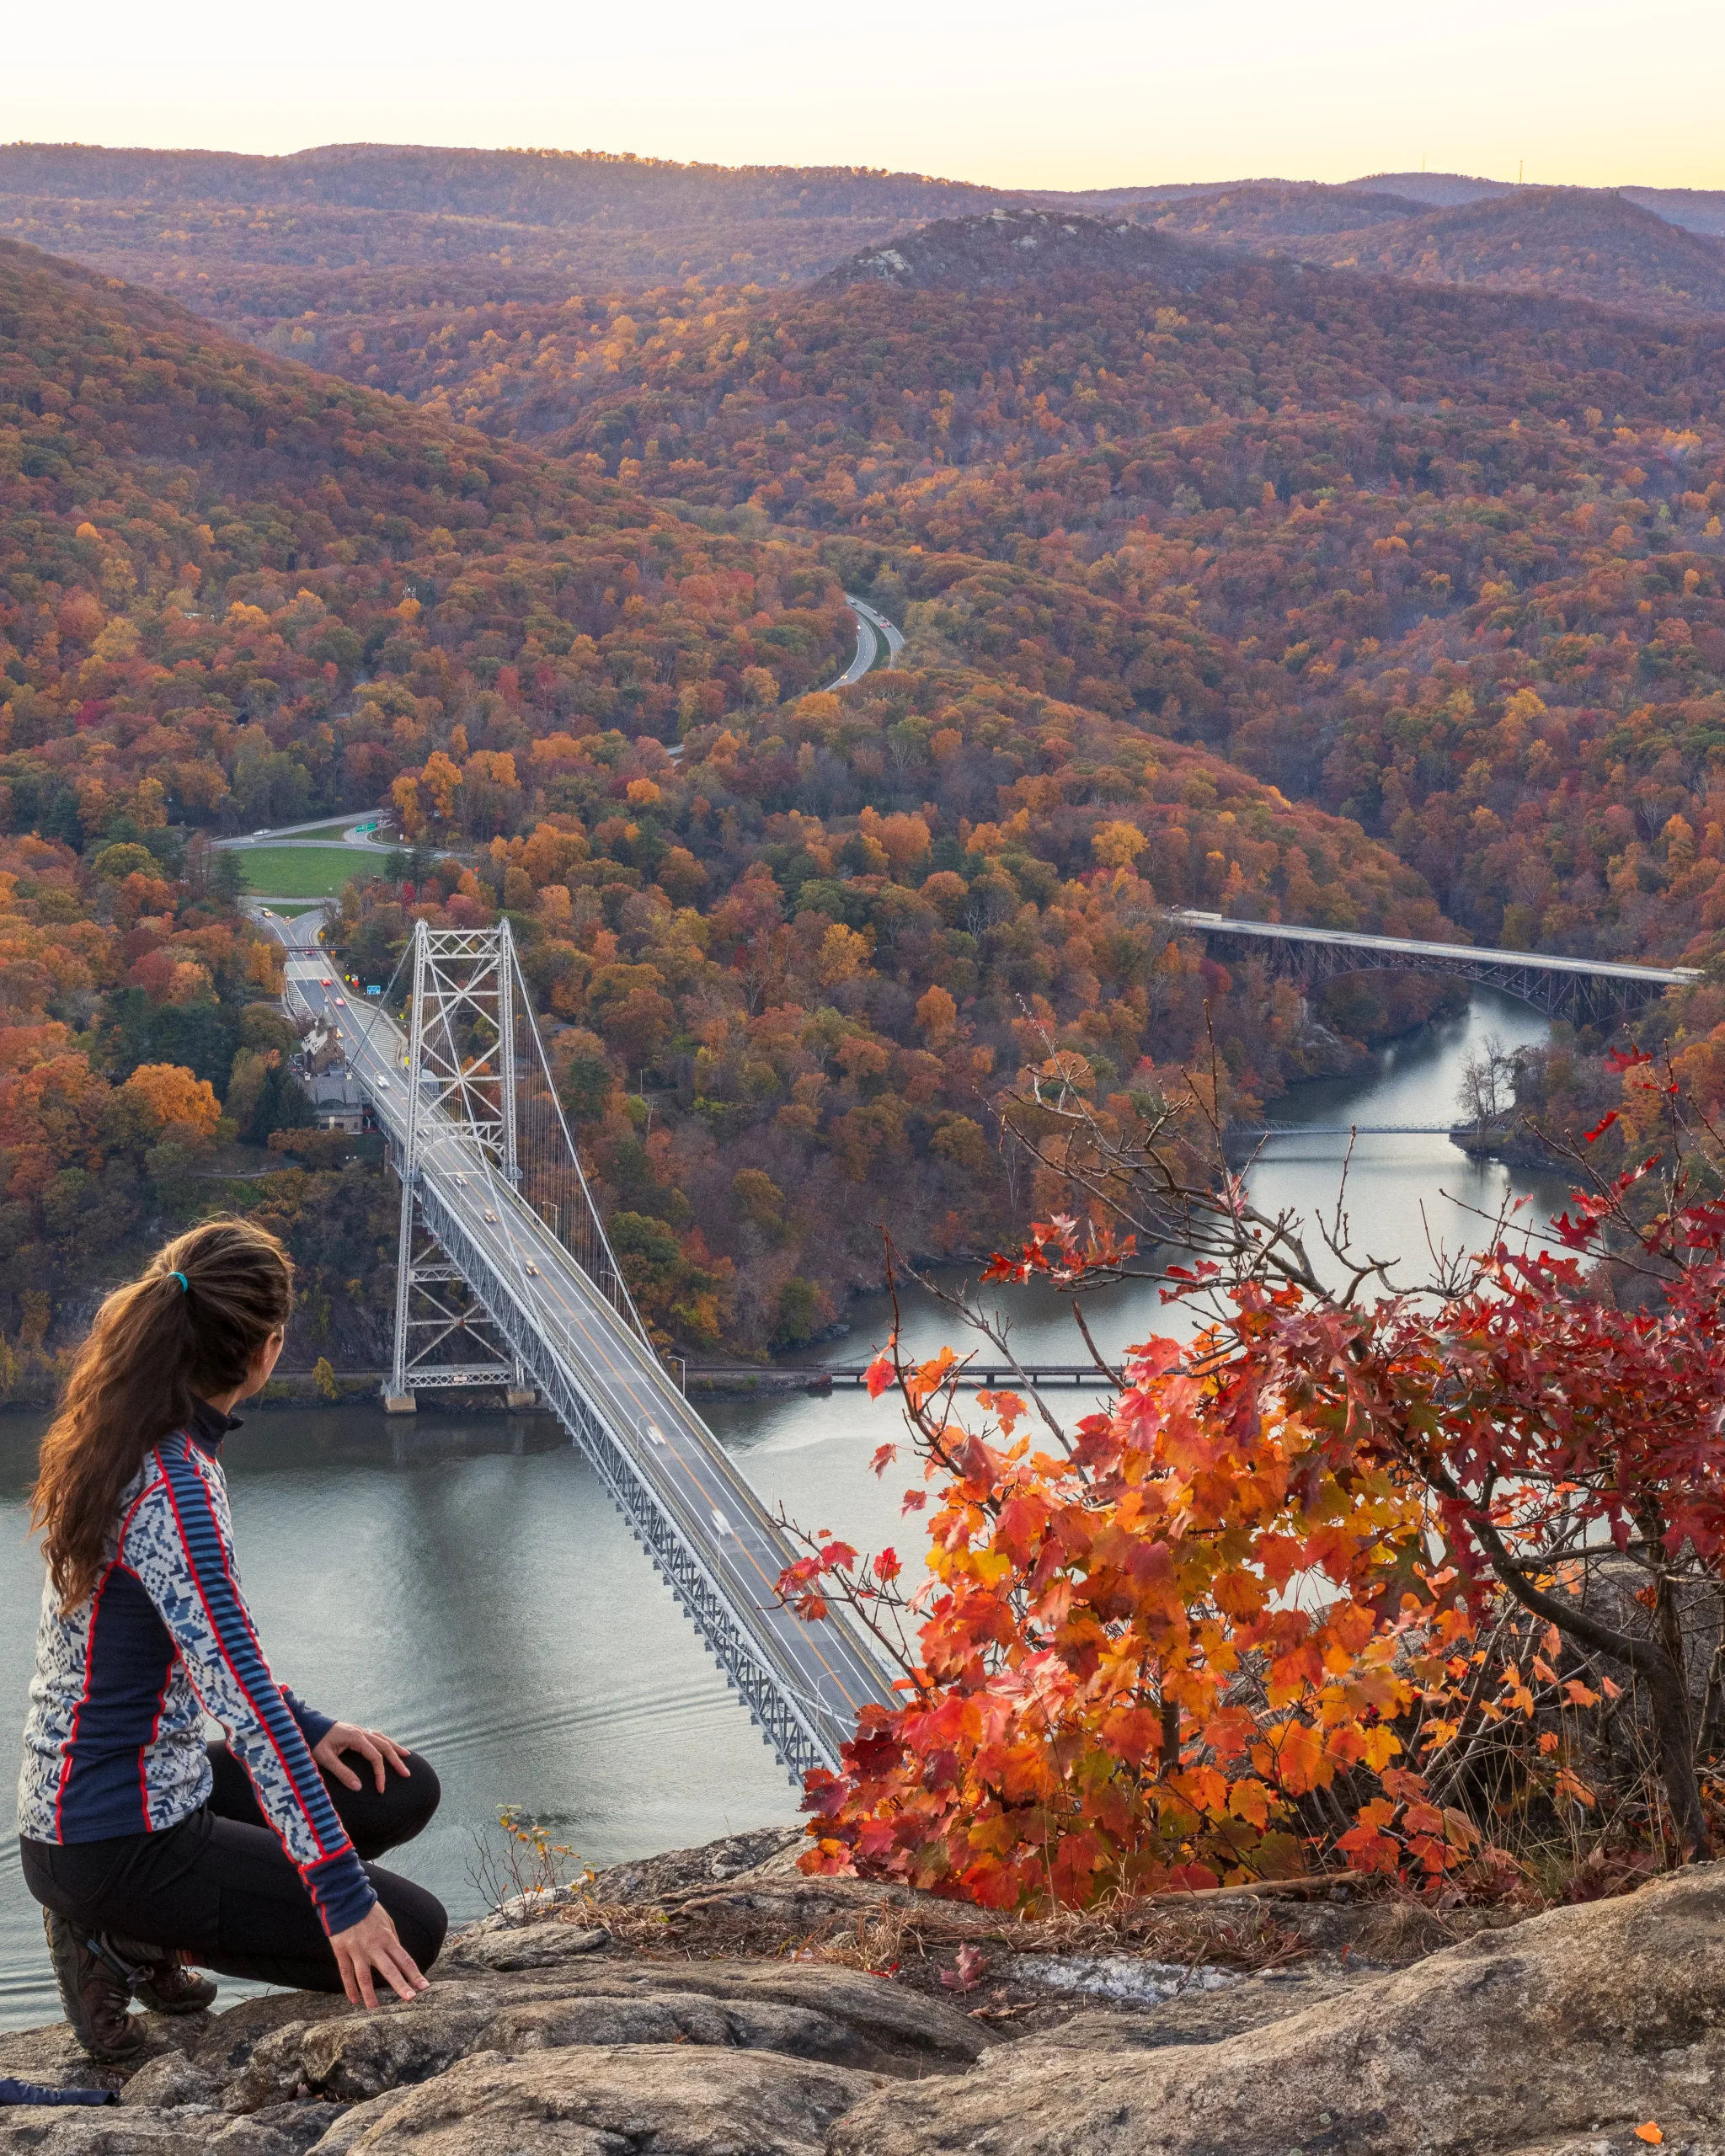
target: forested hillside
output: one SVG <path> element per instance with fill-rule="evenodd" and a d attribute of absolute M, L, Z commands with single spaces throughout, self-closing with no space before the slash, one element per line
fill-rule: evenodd
<path fill-rule="evenodd" d="M 996 1097 L 1023 1064 L 1060 1053 L 1097 1096 L 1216 1049 L 1225 1106 L 1257 1101 L 1358 1052 L 1299 1006 L 1170 942 L 1158 906 L 1244 891 L 1257 905 L 1397 929 L 1443 926 L 1423 883 L 1353 825 L 1290 802 L 1203 748 L 948 652 L 830 693 L 851 642 L 838 571 L 810 533 L 712 530 L 647 499 L 588 457 L 555 460 L 256 354 L 161 302 L 13 246 L 0 258 L 0 802 L 13 832 L 0 1153 L 13 1214 L 0 1330 L 19 1340 L 26 1294 L 69 1294 L 97 1250 L 114 1254 L 193 1201 L 209 1145 L 293 1125 L 269 998 L 271 961 L 199 843 L 200 834 L 390 803 L 413 849 L 401 879 L 350 894 L 345 926 L 369 976 L 392 968 L 414 913 L 457 923 L 510 908 L 543 1003 L 566 1095 L 646 1309 L 670 1335 L 751 1347 L 806 1336 L 879 1267 L 878 1225 L 889 1211 L 927 1252 L 969 1251 L 1009 1230 L 1028 1191 L 996 1152 Z M 290 1225 L 309 1267 L 307 1325 L 344 1323 L 347 1352 L 388 1302 L 390 1251 L 373 1178 L 323 1185 L 255 1163 L 223 1189 Z M 109 1102 L 157 1065 L 205 1089 L 163 1173 Z M 1415 980 L 1344 1001 L 1354 1039 L 1429 1011 L 1437 991 Z M 319 1238 L 333 1219 L 368 1257 L 357 1282 L 326 1271 Z"/>
<path fill-rule="evenodd" d="M 818 274 L 860 245 L 925 220 L 988 207 L 996 191 L 913 175 L 846 168 L 726 168 L 591 152 L 481 152 L 345 144 L 283 157 L 16 144 L 0 147 L 0 232 L 152 286 L 226 321 L 289 321 L 311 306 L 329 310 L 484 300 L 651 282 L 772 283 Z"/>
<path fill-rule="evenodd" d="M 1294 227 L 1323 235 L 1569 214 L 1524 189 L 1438 212 L 1389 192 L 1262 186 L 1183 195 L 1175 224 L 1002 202 L 874 237 L 868 222 L 971 201 L 919 180 L 360 150 L 292 160 L 98 158 L 108 205 L 215 204 L 261 280 L 260 352 L 116 279 L 0 244 L 1 806 L 13 833 L 51 849 L 15 888 L 32 928 L 76 927 L 77 962 L 35 953 L 8 991 L 19 1074 L 72 1054 L 111 1091 L 155 1061 L 211 1084 L 216 1144 L 287 1113 L 243 1031 L 252 942 L 197 835 L 389 805 L 410 848 L 396 876 L 350 892 L 344 924 L 372 975 L 391 965 L 413 919 L 515 918 L 576 1120 L 646 1307 L 668 1335 L 747 1348 L 807 1336 L 875 1272 L 883 1216 L 928 1256 L 1006 1236 L 1033 1193 L 998 1148 L 997 1105 L 1027 1061 L 1062 1053 L 1099 1099 L 1216 1051 L 1224 1107 L 1252 1107 L 1432 1010 L 1442 990 L 1405 975 L 1343 982 L 1310 1008 L 1167 937 L 1165 905 L 1707 964 L 1725 918 L 1724 359 L 1709 323 L 1290 260 Z M 492 303 L 425 255 L 383 271 L 395 218 L 507 218 L 654 246 L 689 220 L 849 219 L 848 251 L 821 277 L 782 292 L 674 282 L 611 295 L 488 253 Z M 20 1283 L 71 1278 L 43 1193 L 67 1163 L 28 1111 L 14 1128 Z M 843 592 L 867 593 L 911 638 L 899 666 L 833 692 L 853 634 Z M 307 263 L 289 182 L 311 218 L 352 217 L 371 253 Z M 50 191 L 91 172 L 91 152 L 1 152 L 0 172 Z M 1585 1058 L 1537 1078 L 1567 1124 L 1611 1092 Z M 1712 1024 L 1701 1004 L 1659 1022 L 1681 1049 Z M 1706 246 L 1611 199 L 1632 233 Z M 387 1295 L 385 1246 L 350 1310 Z M 183 940 L 221 930 L 239 956 L 205 958 Z"/>
<path fill-rule="evenodd" d="M 1716 925 L 1721 812 L 1710 760 L 1725 668 L 1719 512 L 1725 504 L 1725 362 L 1712 331 L 1548 302 L 1458 293 L 1225 259 L 1178 243 L 1147 273 L 1110 270 L 1114 227 L 1065 219 L 1059 248 L 1023 249 L 1048 221 L 1021 212 L 933 227 L 895 251 L 930 289 L 892 289 L 868 253 L 825 289 L 782 300 L 510 308 L 400 323 L 360 354 L 321 344 L 326 359 L 495 435 L 533 440 L 688 505 L 819 535 L 824 555 L 913 629 L 912 648 L 1217 749 L 1284 791 L 1356 819 L 1422 872 L 1446 912 L 1482 940 L 1676 958 Z M 1000 282 L 969 275 L 991 249 Z"/>
<path fill-rule="evenodd" d="M 1718 313 L 1725 306 L 1725 251 L 1712 221 L 1700 231 L 1682 229 L 1652 206 L 1616 190 L 1532 187 L 1505 190 L 1455 205 L 1428 207 L 1398 195 L 1344 189 L 1267 183 L 1170 200 L 1134 201 L 1119 214 L 1162 231 L 1343 268 L 1376 270 L 1428 283 L 1455 284 L 1600 302 L 1651 313 L 1690 317 Z"/>

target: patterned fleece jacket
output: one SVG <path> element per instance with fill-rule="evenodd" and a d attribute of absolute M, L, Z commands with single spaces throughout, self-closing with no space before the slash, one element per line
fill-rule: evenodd
<path fill-rule="evenodd" d="M 363 1919 L 377 1899 L 310 1752 L 332 1724 L 274 1680 L 238 1582 L 220 1444 L 235 1422 L 200 1402 L 188 1427 L 155 1445 L 124 1494 L 93 1593 L 75 1609 L 61 1611 L 50 1581 L 45 1591 L 19 1785 L 19 1833 L 37 1842 L 72 1844 L 162 1831 L 177 1824 L 203 1805 L 212 1785 L 202 1716 L 216 1719 L 248 1774 L 262 1810 L 299 1871 L 327 1933 L 335 1934 Z"/>

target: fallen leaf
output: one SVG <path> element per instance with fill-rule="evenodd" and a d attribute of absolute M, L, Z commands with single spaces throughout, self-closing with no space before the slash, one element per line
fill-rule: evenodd
<path fill-rule="evenodd" d="M 1653 2145 L 1662 2144 L 1664 2137 L 1662 2130 L 1655 2122 L 1648 2121 L 1634 2129 L 1636 2137 L 1642 2142 Z"/>

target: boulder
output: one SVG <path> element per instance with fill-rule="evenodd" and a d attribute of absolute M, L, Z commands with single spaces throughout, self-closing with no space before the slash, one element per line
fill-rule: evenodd
<path fill-rule="evenodd" d="M 963 2079 L 885 2087 L 840 2121 L 830 2156 L 1581 2156 L 1581 2151 L 1642 2149 L 1635 2128 L 1657 2125 L 1666 2148 L 1725 2155 L 1725 1864 L 1680 1871 L 1623 1900 L 1557 1910 L 1508 1929 L 1482 1934 L 1407 1969 L 1375 1977 L 1219 2040 L 1116 2050 L 1056 2032 L 1002 2047 Z"/>
<path fill-rule="evenodd" d="M 819 1983 L 750 1986 L 745 1981 L 687 1982 L 681 1969 L 582 1973 L 576 1983 L 439 1983 L 415 2001 L 280 2026 L 260 2037 L 227 2088 L 226 2109 L 237 2114 L 308 2095 L 351 2103 L 425 2082 L 468 2056 L 484 2052 L 506 2058 L 569 2047 L 677 2046 L 769 2052 L 874 2071 L 893 2071 L 906 2052 L 901 2029 L 916 2022 L 868 1995 L 869 1982 L 890 1993 L 882 1980 L 842 1983 L 825 1988 L 831 2012 L 778 1994 L 785 1990 L 820 1999 Z M 953 2056 L 948 2012 L 929 2001 L 933 2041 Z"/>
<path fill-rule="evenodd" d="M 505 1972 L 553 1967 L 603 1949 L 609 1942 L 609 1934 L 602 1928 L 553 1918 L 505 1928 L 478 1929 L 463 1936 L 444 1965 L 458 1968 L 480 1968 Z"/>
<path fill-rule="evenodd" d="M 871 2091 L 875 2079 L 854 2071 L 764 2053 L 649 2045 L 628 2047 L 575 2048 L 510 2061 L 488 2053 L 468 2058 L 422 2087 L 382 2098 L 350 2111 L 315 2145 L 319 2156 L 822 2156 L 832 2123 Z"/>

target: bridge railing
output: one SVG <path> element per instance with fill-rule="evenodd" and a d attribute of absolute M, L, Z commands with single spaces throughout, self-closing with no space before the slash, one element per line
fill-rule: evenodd
<path fill-rule="evenodd" d="M 655 1469 L 640 1427 L 647 1416 L 663 1416 L 689 1441 L 688 1412 L 678 1395 L 596 1294 L 588 1305 L 595 1324 L 616 1326 L 614 1345 L 638 1359 L 643 1398 L 626 1393 L 595 1362 L 590 1344 L 478 1243 L 433 1175 L 427 1176 L 425 1201 L 428 1225 L 482 1298 L 500 1331 L 600 1474 L 613 1501 L 776 1751 L 793 1772 L 838 1765 L 839 1748 L 855 1731 L 855 1706 L 889 1695 L 883 1677 L 841 1628 L 822 1627 L 835 1649 L 846 1647 L 858 1696 L 847 1706 L 824 1700 L 807 1683 L 804 1671 L 774 1636 L 774 1622 L 798 1622 L 777 1605 L 756 1601 L 746 1627 L 736 1605 L 750 1601 L 750 1589 L 719 1574 L 707 1556 L 714 1547 L 713 1529 Z M 708 1463 L 722 1477 L 727 1503 L 789 1563 L 793 1555 L 757 1497 L 714 1446 Z"/>

